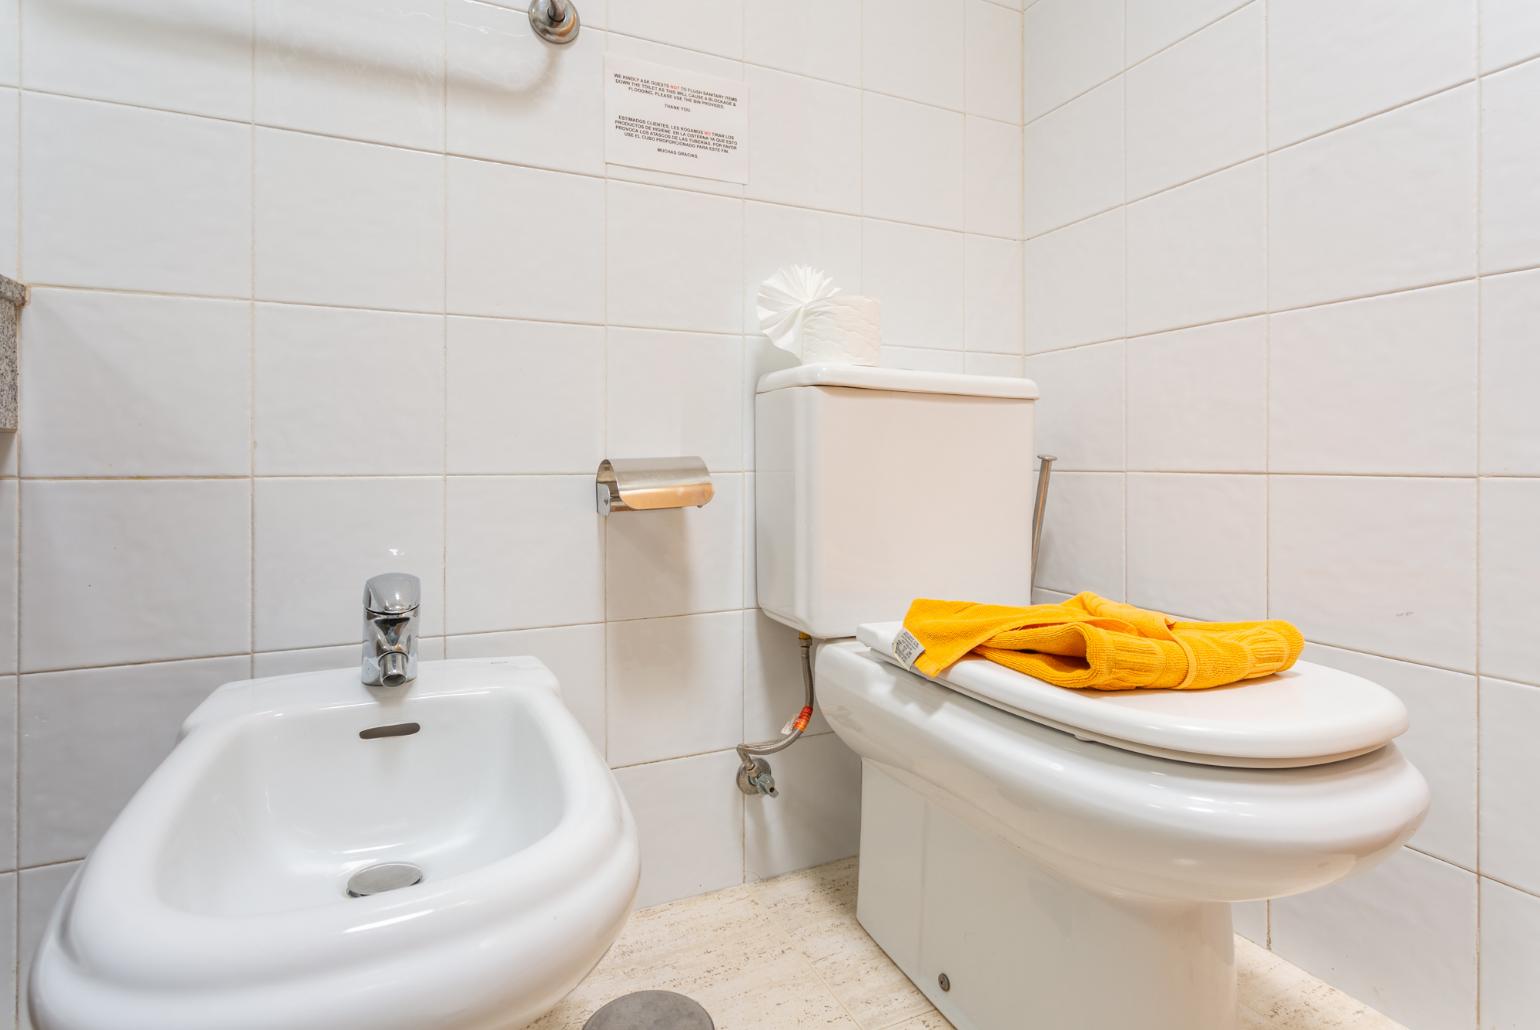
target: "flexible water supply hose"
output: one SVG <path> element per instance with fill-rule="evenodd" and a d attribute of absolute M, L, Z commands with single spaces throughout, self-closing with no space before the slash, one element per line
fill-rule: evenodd
<path fill-rule="evenodd" d="M 778 796 L 769 766 L 763 757 L 783 751 L 803 735 L 811 719 L 814 708 L 814 686 L 811 658 L 812 637 L 805 633 L 799 633 L 800 660 L 804 687 L 804 706 L 777 739 L 755 744 L 744 743 L 735 748 L 742 762 L 737 778 L 740 788 L 745 794 Z"/>

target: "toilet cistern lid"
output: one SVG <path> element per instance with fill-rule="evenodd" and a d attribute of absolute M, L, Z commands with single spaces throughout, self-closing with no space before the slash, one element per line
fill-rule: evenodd
<path fill-rule="evenodd" d="M 960 660 L 933 681 L 997 708 L 1086 739 L 1153 756 L 1226 767 L 1283 768 L 1325 764 L 1377 750 L 1405 731 L 1409 722 L 1405 706 L 1392 692 L 1372 681 L 1335 669 L 1303 661 L 1274 676 L 1203 690 L 1152 690 L 1102 691 L 1065 689 L 1017 672 L 983 658 L 970 656 Z M 902 623 L 861 624 L 856 637 L 879 657 L 902 666 L 893 649 Z"/>

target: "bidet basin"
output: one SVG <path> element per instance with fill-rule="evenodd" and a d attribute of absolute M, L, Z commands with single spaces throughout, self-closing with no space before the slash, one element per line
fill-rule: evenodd
<path fill-rule="evenodd" d="M 187 719 L 177 746 L 125 808 L 62 896 L 34 962 L 30 991 L 33 1018 L 42 1030 L 385 1028 L 515 1028 L 541 1015 L 588 973 L 618 935 L 634 898 L 639 868 L 635 825 L 611 774 L 563 703 L 555 677 L 533 658 L 422 662 L 416 682 L 394 690 L 362 686 L 356 668 L 248 681 L 222 686 Z"/>

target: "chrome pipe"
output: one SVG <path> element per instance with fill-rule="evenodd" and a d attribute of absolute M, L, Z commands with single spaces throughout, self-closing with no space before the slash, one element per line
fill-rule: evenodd
<path fill-rule="evenodd" d="M 1031 565 L 1029 590 L 1034 587 L 1039 566 L 1039 558 L 1041 538 L 1045 516 L 1052 465 L 1058 459 L 1051 455 L 1038 455 L 1039 467 L 1032 523 Z"/>
<path fill-rule="evenodd" d="M 580 30 L 580 22 L 576 8 L 570 0 L 531 0 L 528 7 L 528 15 L 532 29 L 539 38 L 552 45 L 568 45 L 576 39 Z"/>
<path fill-rule="evenodd" d="M 799 634 L 801 666 L 804 689 L 804 706 L 785 731 L 776 739 L 756 744 L 746 743 L 738 745 L 736 749 L 741 761 L 737 777 L 738 788 L 748 796 L 765 795 L 773 798 L 778 796 L 771 769 L 764 757 L 784 751 L 803 735 L 811 718 L 814 706 L 814 687 L 811 652 L 812 638 L 807 634 Z"/>

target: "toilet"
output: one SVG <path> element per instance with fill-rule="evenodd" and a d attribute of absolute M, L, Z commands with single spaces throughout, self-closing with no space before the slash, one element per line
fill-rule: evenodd
<path fill-rule="evenodd" d="M 804 366 L 765 375 L 756 395 L 756 563 L 758 600 L 766 614 L 819 640 L 814 681 L 827 723 L 862 759 L 858 916 L 868 933 L 953 1024 L 963 1030 L 1234 1030 L 1236 1013 L 1231 905 L 1318 889 L 1370 867 L 1405 842 L 1421 822 L 1430 800 L 1426 782 L 1392 743 L 1408 724 L 1405 708 L 1391 692 L 1366 680 L 1304 661 L 1278 676 L 1205 691 L 1074 691 L 1045 684 L 976 657 L 962 659 L 934 681 L 909 670 L 893 649 L 909 601 L 921 596 L 1006 604 L 1029 604 L 1034 384 L 1027 380 L 840 366 Z"/>

